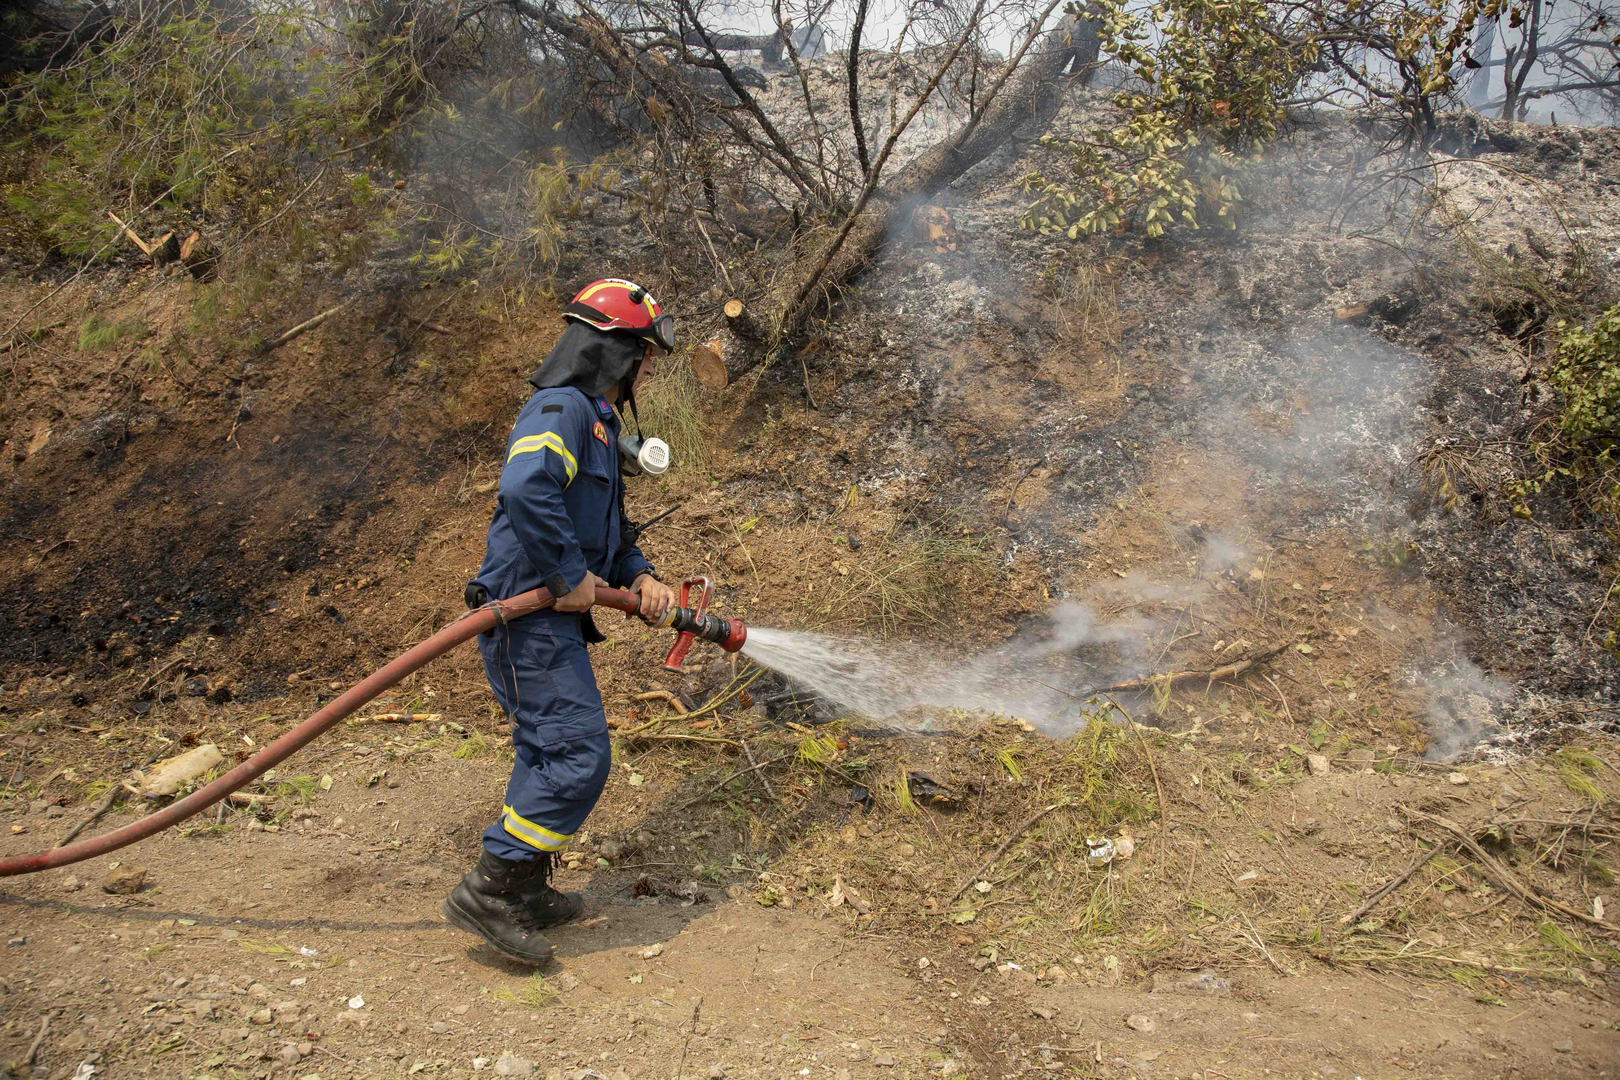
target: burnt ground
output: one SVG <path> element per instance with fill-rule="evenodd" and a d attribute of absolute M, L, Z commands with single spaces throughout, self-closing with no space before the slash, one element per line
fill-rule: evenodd
<path fill-rule="evenodd" d="M 1115 635 L 1088 641 L 1052 676 L 1073 691 L 1158 670 L 1209 670 L 1276 644 L 1288 649 L 1233 677 L 1119 699 L 1145 727 L 1110 748 L 961 718 L 935 718 L 961 738 L 866 739 L 845 733 L 806 753 L 814 711 L 781 711 L 779 687 L 690 724 L 633 695 L 660 687 L 704 701 L 733 678 L 708 656 L 688 678 L 656 672 L 664 641 L 615 619 L 597 656 L 620 763 L 569 882 L 588 885 L 608 920 L 567 934 L 542 987 L 437 927 L 437 900 L 469 859 L 505 776 L 500 723 L 471 653 L 452 655 L 375 707 L 441 717 L 410 729 L 347 728 L 287 765 L 260 813 L 236 811 L 129 851 L 153 883 L 129 899 L 97 892 L 104 865 L 16 880 L 6 898 L 5 1045 L 15 1060 L 51 1012 L 39 1063 L 53 1079 L 97 1054 L 98 1075 L 466 1075 L 507 1049 L 571 1075 L 912 1075 L 1488 1075 L 1601 1074 L 1613 1059 L 1612 934 L 1509 892 L 1482 861 L 1451 848 L 1362 924 L 1337 920 L 1447 833 L 1422 813 L 1501 833 L 1493 851 L 1566 909 L 1613 908 L 1614 664 L 1596 628 L 1614 573 L 1610 540 L 1562 491 L 1545 491 L 1519 519 L 1500 490 L 1545 411 L 1524 332 L 1547 313 L 1503 296 L 1503 264 L 1605 295 L 1620 236 L 1614 132 L 1501 126 L 1460 139 L 1439 201 L 1403 186 L 1405 227 L 1369 189 L 1364 141 L 1342 121 L 1297 127 L 1236 234 L 1055 243 L 1019 231 L 1017 177 L 1044 153 L 1035 146 L 981 168 L 945 196 L 957 250 L 902 234 L 804 350 L 814 410 L 791 364 L 697 401 L 712 455 L 702 466 L 632 486 L 632 516 L 683 505 L 646 543 L 660 567 L 716 574 L 722 610 L 768 625 L 914 640 L 959 657 L 1036 625 L 1058 599 L 1081 599 Z M 506 427 L 558 323 L 547 302 L 516 307 L 472 282 L 399 290 L 394 269 L 325 326 L 265 356 L 250 345 L 331 303 L 294 268 L 259 309 L 226 327 L 202 319 L 203 287 L 128 266 L 71 284 L 29 319 L 54 331 L 2 358 L 9 475 L 0 549 L 0 706 L 12 854 L 45 845 L 124 769 L 206 740 L 240 757 L 456 614 L 461 585 L 477 563 Z M 580 251 L 617 251 L 631 277 L 660 272 L 629 223 L 604 212 L 576 223 Z M 88 316 L 139 321 L 147 335 L 81 349 L 77 329 Z M 905 773 L 926 772 L 956 796 L 909 811 L 895 794 Z M 1091 866 L 1084 838 L 1135 834 L 1135 859 Z M 1209 968 L 1232 996 L 1181 996 L 1166 979 Z M 51 287 L 10 274 L 0 302 L 19 315 Z M 1390 316 L 1339 323 L 1335 309 L 1391 294 Z M 743 745 L 787 762 L 742 781 Z M 1098 103 L 1076 99 L 1058 130 L 1094 120 Z M 1462 783 L 1425 759 L 1463 753 Z M 1307 752 L 1331 758 L 1328 776 L 1309 775 Z M 1049 798 L 1074 803 L 1026 828 Z M 990 890 L 950 895 L 981 872 Z"/>

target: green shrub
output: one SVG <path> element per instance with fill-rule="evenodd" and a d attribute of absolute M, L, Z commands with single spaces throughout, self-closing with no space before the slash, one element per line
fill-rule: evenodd
<path fill-rule="evenodd" d="M 1620 437 L 1620 303 L 1603 310 L 1589 329 L 1569 328 L 1562 320 L 1555 326 L 1560 335 L 1557 354 L 1548 374 L 1548 381 L 1564 398 L 1558 421 L 1559 430 L 1572 445 L 1593 450 L 1601 461 L 1610 461 Z"/>
<path fill-rule="evenodd" d="M 1128 69 L 1137 90 L 1119 94 L 1114 101 L 1127 114 L 1123 125 L 1094 131 L 1089 141 L 1042 140 L 1069 157 L 1067 175 L 1058 179 L 1036 173 L 1022 179 L 1024 189 L 1037 197 L 1024 216 L 1024 226 L 1045 234 L 1064 233 L 1070 238 L 1138 223 L 1153 237 L 1178 224 L 1195 228 L 1214 223 L 1233 229 L 1242 198 L 1242 178 L 1257 151 L 1274 137 L 1285 101 L 1315 54 L 1315 44 L 1291 42 L 1275 30 L 1268 5 L 1258 0 L 1162 0 L 1140 15 L 1128 10 L 1127 0 L 1099 0 L 1088 8 L 1105 50 Z"/>

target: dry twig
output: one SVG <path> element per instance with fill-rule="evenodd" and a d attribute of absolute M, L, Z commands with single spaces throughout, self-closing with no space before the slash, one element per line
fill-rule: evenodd
<path fill-rule="evenodd" d="M 1620 927 L 1587 913 L 1539 895 L 1481 847 L 1467 829 L 1446 818 L 1403 806 L 1401 810 L 1410 816 L 1436 824 L 1456 837 L 1459 843 L 1475 858 L 1490 877 L 1500 886 L 1530 906 L 1546 911 L 1558 913 L 1612 933 L 1620 933 Z"/>
<path fill-rule="evenodd" d="M 126 789 L 120 784 L 115 784 L 107 793 L 103 799 L 93 810 L 90 815 L 73 827 L 59 842 L 56 846 L 60 848 L 65 846 L 77 837 L 83 830 L 95 822 L 109 811 L 120 796 L 124 794 Z"/>
<path fill-rule="evenodd" d="M 978 880 L 1023 833 L 1048 814 L 1066 804 L 1058 803 L 1047 806 L 1016 827 L 1007 838 L 951 895 L 945 902 L 946 906 L 954 902 L 970 887 Z"/>
<path fill-rule="evenodd" d="M 1384 898 L 1400 887 L 1442 850 L 1442 845 L 1437 844 L 1431 848 L 1405 871 L 1379 889 L 1357 910 L 1340 918 L 1339 925 L 1352 925 L 1358 921 Z"/>
<path fill-rule="evenodd" d="M 1197 679 L 1206 680 L 1210 683 L 1242 674 L 1255 664 L 1286 650 L 1292 642 L 1284 642 L 1248 656 L 1233 663 L 1213 670 L 1172 672 L 1129 680 L 1098 688 L 1099 693 L 1133 690 L 1151 690 L 1167 682 L 1172 685 Z"/>

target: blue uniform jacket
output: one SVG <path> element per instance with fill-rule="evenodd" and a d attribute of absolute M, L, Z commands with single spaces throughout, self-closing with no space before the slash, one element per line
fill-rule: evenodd
<path fill-rule="evenodd" d="M 579 585 L 588 571 L 623 589 L 641 573 L 653 569 L 637 546 L 623 543 L 628 533 L 623 511 L 623 486 L 617 454 L 618 419 L 604 398 L 591 398 L 575 388 L 561 387 L 537 391 L 521 410 L 509 438 L 496 507 L 488 533 L 485 559 L 473 584 L 482 586 L 491 599 L 503 599 L 542 586 L 565 592 Z M 546 610 L 535 617 L 578 619 Z"/>

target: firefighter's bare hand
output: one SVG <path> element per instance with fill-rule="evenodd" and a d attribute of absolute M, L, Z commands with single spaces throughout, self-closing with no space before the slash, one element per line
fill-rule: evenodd
<path fill-rule="evenodd" d="M 579 584 L 562 597 L 556 599 L 554 605 L 555 610 L 569 613 L 587 611 L 595 602 L 595 590 L 598 585 L 606 585 L 605 581 L 595 575 L 588 572 Z"/>
<path fill-rule="evenodd" d="M 640 617 L 650 622 L 655 622 L 666 614 L 675 601 L 675 594 L 671 588 L 649 575 L 643 574 L 637 578 L 631 587 L 631 591 L 640 596 Z"/>

